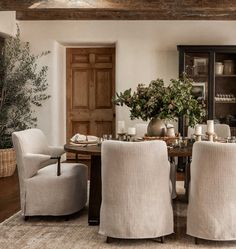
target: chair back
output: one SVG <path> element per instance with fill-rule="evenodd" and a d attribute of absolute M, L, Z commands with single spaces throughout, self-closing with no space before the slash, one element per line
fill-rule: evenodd
<path fill-rule="evenodd" d="M 25 200 L 25 180 L 26 172 L 24 160 L 24 155 L 28 153 L 39 154 L 45 154 L 50 155 L 49 150 L 45 135 L 43 133 L 41 130 L 34 128 L 33 129 L 29 129 L 17 132 L 13 132 L 12 134 L 12 138 L 14 149 L 16 153 L 16 160 L 20 186 L 21 200 L 21 209 L 24 210 Z"/>
<path fill-rule="evenodd" d="M 221 138 L 226 138 L 231 136 L 230 126 L 226 124 L 215 124 L 214 127 L 216 135 Z M 195 132 L 195 128 L 189 127 L 188 128 L 188 137 L 190 138 L 194 133 Z M 205 124 L 200 124 L 202 127 L 202 133 L 205 135 L 207 131 L 207 125 Z"/>
<path fill-rule="evenodd" d="M 187 218 L 187 233 L 195 237 L 217 240 L 230 240 L 236 238 L 236 187 L 236 169 L 235 165 L 236 159 L 236 144 L 217 143 L 209 142 L 195 142 L 193 148 L 193 153 L 191 167 L 191 176 L 188 211 Z"/>
<path fill-rule="evenodd" d="M 148 123 L 137 123 L 136 125 L 135 123 L 136 132 L 136 136 L 137 138 L 141 138 L 145 136 L 146 133 L 147 135 L 147 129 Z"/>
<path fill-rule="evenodd" d="M 111 237 L 124 238 L 149 238 L 169 234 L 173 232 L 173 212 L 171 202 L 170 179 L 170 165 L 168 160 L 167 147 L 165 142 L 161 141 L 137 142 L 105 141 L 102 145 L 102 200 L 100 221 L 100 233 Z"/>

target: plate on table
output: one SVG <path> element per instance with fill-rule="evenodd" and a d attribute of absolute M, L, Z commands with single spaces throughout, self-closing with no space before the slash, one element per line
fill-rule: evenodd
<path fill-rule="evenodd" d="M 93 140 L 95 141 L 76 141 L 72 142 L 71 140 L 71 144 L 78 145 L 96 145 L 97 144 L 97 140 Z"/>
<path fill-rule="evenodd" d="M 97 140 L 92 140 L 94 141 L 76 141 L 72 143 L 81 144 L 96 144 L 97 142 Z"/>

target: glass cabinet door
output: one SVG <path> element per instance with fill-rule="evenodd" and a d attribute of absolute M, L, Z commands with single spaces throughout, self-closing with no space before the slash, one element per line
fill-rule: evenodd
<path fill-rule="evenodd" d="M 204 103 L 206 107 L 206 110 L 208 110 L 209 101 L 208 100 L 209 79 L 209 53 L 193 53 L 187 52 L 189 53 L 185 53 L 184 64 L 184 71 L 187 75 L 187 76 L 193 80 L 193 87 L 192 92 L 195 97 L 199 102 L 200 103 Z M 208 115 L 207 113 L 206 116 Z"/>
<path fill-rule="evenodd" d="M 215 53 L 215 85 L 214 108 L 215 112 L 214 118 L 216 123 L 224 123 L 230 125 L 231 129 L 231 135 L 234 136 L 236 135 L 236 67 L 236 53 Z"/>
<path fill-rule="evenodd" d="M 214 119 L 215 123 L 221 123 L 228 124 L 231 128 L 231 135 L 236 137 L 236 46 L 225 46 L 221 45 L 217 46 L 205 45 L 179 45 L 177 46 L 179 53 L 179 74 L 180 78 L 184 72 L 188 75 L 187 76 L 193 79 L 193 94 L 198 101 L 204 103 L 206 107 L 206 119 Z M 183 116 L 179 120 L 179 130 L 184 133 L 186 133 L 186 123 Z"/>

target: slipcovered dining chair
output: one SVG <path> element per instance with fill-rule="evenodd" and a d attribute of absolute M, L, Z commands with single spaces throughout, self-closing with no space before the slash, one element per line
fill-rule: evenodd
<path fill-rule="evenodd" d="M 28 129 L 23 131 L 15 132 L 12 135 L 13 145 L 16 152 L 17 165 L 20 185 L 20 194 L 22 215 L 26 218 L 29 216 L 44 215 L 54 215 L 52 216 L 68 215 L 77 212 L 85 206 L 87 199 L 87 168 L 85 165 L 76 163 L 60 163 L 60 156 L 65 153 L 62 147 L 54 147 L 48 146 L 45 136 L 41 130 L 37 129 Z"/>
<path fill-rule="evenodd" d="M 108 243 L 110 238 L 132 239 L 143 238 L 155 238 L 164 236 L 173 233 L 173 213 L 171 199 L 170 168 L 170 164 L 168 160 L 167 149 L 165 142 L 161 141 L 137 142 L 105 141 L 102 145 L 102 201 L 100 215 L 100 224 L 99 233 L 106 236 Z"/>
<path fill-rule="evenodd" d="M 187 214 L 187 233 L 195 238 L 199 238 L 210 240 L 236 240 L 236 177 L 236 144 L 217 143 L 209 142 L 195 142 L 193 148 L 193 154 L 191 166 L 191 174 L 189 198 L 189 202 Z M 197 239 L 194 241 L 198 243 Z"/>
<path fill-rule="evenodd" d="M 226 124 L 214 124 L 215 132 L 218 137 L 222 138 L 226 138 L 231 136 L 230 126 Z M 188 127 L 188 136 L 189 138 L 194 134 L 195 130 L 194 128 L 190 127 Z M 207 130 L 207 125 L 205 124 L 200 124 L 202 127 L 202 131 L 204 135 L 205 135 L 205 134 Z"/>
<path fill-rule="evenodd" d="M 148 123 L 137 123 L 135 124 L 136 132 L 136 137 L 138 138 L 142 138 L 146 135 L 144 134 L 147 134 L 147 129 Z"/>

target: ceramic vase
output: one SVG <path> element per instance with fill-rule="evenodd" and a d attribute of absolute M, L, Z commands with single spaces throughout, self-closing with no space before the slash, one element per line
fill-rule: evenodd
<path fill-rule="evenodd" d="M 164 121 L 160 119 L 156 118 L 153 118 L 149 123 L 147 129 L 147 135 L 150 136 L 157 136 L 164 137 L 166 133 L 167 129 Z"/>

